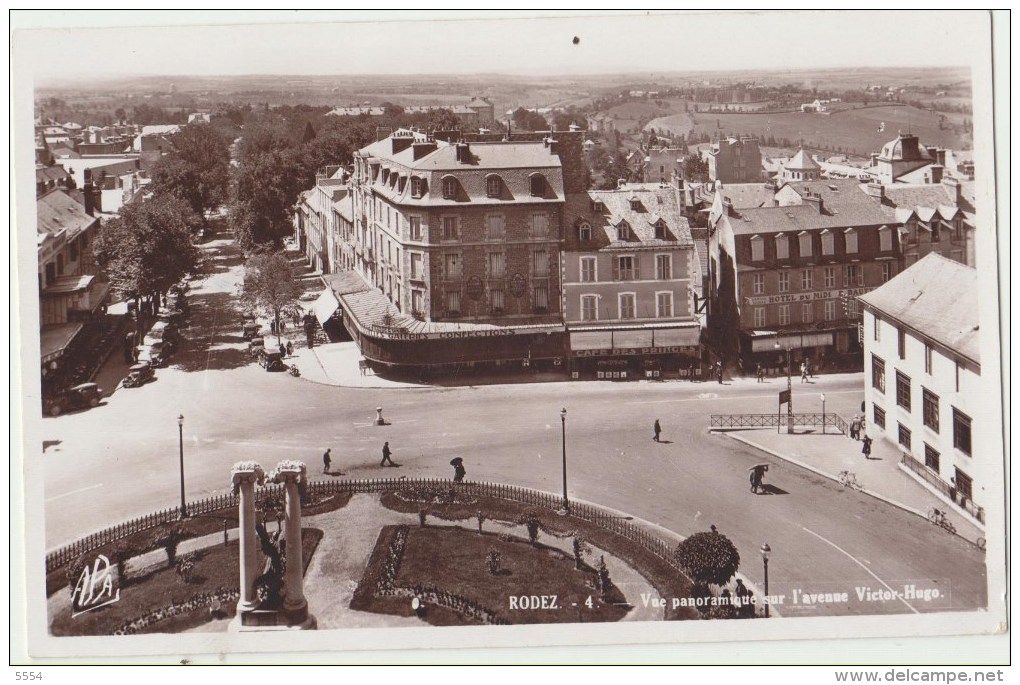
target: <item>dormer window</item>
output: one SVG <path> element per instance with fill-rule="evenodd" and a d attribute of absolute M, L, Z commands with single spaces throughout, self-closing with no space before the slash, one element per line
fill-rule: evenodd
<path fill-rule="evenodd" d="M 640 211 L 642 207 L 640 199 L 636 197 L 630 197 L 629 202 L 631 211 Z"/>
<path fill-rule="evenodd" d="M 442 194 L 444 199 L 452 200 L 456 198 L 458 186 L 457 179 L 451 176 L 447 176 L 442 179 Z"/>
<path fill-rule="evenodd" d="M 800 257 L 809 257 L 813 255 L 812 238 L 811 234 L 806 232 L 800 232 L 799 237 Z"/>
<path fill-rule="evenodd" d="M 618 240 L 631 240 L 633 236 L 630 225 L 625 221 L 621 221 L 617 227 L 618 235 Z"/>
<path fill-rule="evenodd" d="M 845 237 L 846 253 L 850 254 L 854 254 L 858 252 L 858 235 L 857 230 L 853 228 L 850 228 L 845 231 Z"/>
<path fill-rule="evenodd" d="M 410 179 L 411 189 L 411 194 L 412 198 L 421 198 L 424 194 L 424 183 L 423 179 L 417 177 L 413 177 Z"/>
<path fill-rule="evenodd" d="M 764 239 L 759 235 L 755 235 L 750 238 L 751 252 L 751 257 L 752 261 L 763 261 L 765 257 L 764 250 Z"/>
<path fill-rule="evenodd" d="M 529 176 L 530 195 L 536 197 L 544 197 L 546 190 L 546 179 L 542 174 L 536 173 Z"/>
<path fill-rule="evenodd" d="M 654 224 L 655 234 L 655 238 L 659 240 L 667 240 L 667 230 L 666 223 L 661 219 Z"/>
<path fill-rule="evenodd" d="M 592 238 L 592 228 L 590 223 L 586 222 L 581 222 L 578 226 L 578 234 L 579 240 L 584 241 L 590 241 Z"/>
<path fill-rule="evenodd" d="M 823 255 L 833 255 L 835 251 L 834 236 L 831 231 L 825 230 L 821 232 L 822 250 Z"/>
<path fill-rule="evenodd" d="M 776 255 L 777 259 L 789 259 L 789 244 L 787 236 L 784 234 L 777 234 L 775 238 L 776 250 Z"/>
<path fill-rule="evenodd" d="M 502 193 L 503 184 L 501 179 L 498 175 L 492 174 L 486 177 L 486 192 L 488 197 L 492 198 L 499 197 Z"/>
<path fill-rule="evenodd" d="M 597 214 L 604 212 L 604 206 L 601 200 L 592 200 L 591 204 L 592 212 Z"/>

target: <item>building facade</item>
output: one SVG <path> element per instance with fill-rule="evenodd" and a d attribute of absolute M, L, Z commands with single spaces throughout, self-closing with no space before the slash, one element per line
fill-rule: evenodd
<path fill-rule="evenodd" d="M 932 253 L 911 266 L 887 284 L 859 298 L 864 308 L 865 402 L 869 434 L 899 447 L 903 467 L 952 504 L 984 523 L 985 486 L 1000 455 L 988 455 L 982 448 L 982 433 L 999 422 L 998 415 L 990 415 L 981 378 L 979 332 L 978 285 L 977 270 Z"/>
<path fill-rule="evenodd" d="M 708 153 L 709 175 L 712 181 L 720 180 L 726 183 L 745 183 L 761 181 L 763 179 L 762 156 L 757 139 L 753 137 L 723 139 L 714 144 Z"/>

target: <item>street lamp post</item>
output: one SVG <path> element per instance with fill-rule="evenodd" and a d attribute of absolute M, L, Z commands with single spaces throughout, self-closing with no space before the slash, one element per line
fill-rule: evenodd
<path fill-rule="evenodd" d="M 777 339 L 775 345 L 775 349 L 781 349 L 785 350 L 786 356 L 787 378 L 787 420 L 788 434 L 794 434 L 794 419 L 792 405 L 792 372 L 791 351 L 789 346 L 780 344 Z"/>
<path fill-rule="evenodd" d="M 567 411 L 564 407 L 560 413 L 561 420 L 562 442 L 562 462 L 563 484 L 563 507 L 564 513 L 569 513 L 569 503 L 567 489 L 567 462 L 566 451 L 565 428 L 565 422 Z"/>
<path fill-rule="evenodd" d="M 765 596 L 764 601 L 764 614 L 767 619 L 770 616 L 769 601 L 768 602 L 769 592 L 769 586 L 768 565 L 771 549 L 768 543 L 764 543 L 760 548 L 764 569 L 764 592 Z"/>
<path fill-rule="evenodd" d="M 826 428 L 826 420 L 825 422 L 826 414 L 825 407 L 826 397 L 823 392 L 820 396 L 822 404 L 822 432 L 824 435 Z"/>
<path fill-rule="evenodd" d="M 185 496 L 184 466 L 183 445 L 183 427 L 184 419 L 183 415 L 178 415 L 179 437 L 179 453 L 180 475 L 180 502 L 179 517 L 183 519 L 188 517 Z"/>

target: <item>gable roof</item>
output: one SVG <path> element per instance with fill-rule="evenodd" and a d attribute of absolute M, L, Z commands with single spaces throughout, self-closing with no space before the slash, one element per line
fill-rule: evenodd
<path fill-rule="evenodd" d="M 565 238 L 565 251 L 586 251 L 602 249 L 631 249 L 643 247 L 666 247 L 673 248 L 693 246 L 689 222 L 682 215 L 674 187 L 642 185 L 615 190 L 589 190 L 586 194 L 570 195 L 564 208 Z M 580 242 L 576 228 L 583 221 L 592 226 L 592 241 Z M 620 240 L 619 227 L 625 223 L 629 226 L 631 238 Z M 656 224 L 660 222 L 665 225 L 666 239 L 656 238 Z M 593 202 L 601 202 L 601 210 L 597 212 L 593 209 Z"/>
<path fill-rule="evenodd" d="M 84 207 L 76 202 L 64 192 L 58 189 L 45 194 L 37 200 L 37 230 L 39 234 L 48 235 L 58 235 L 65 232 L 69 238 L 86 229 L 98 219 L 85 213 Z"/>
<path fill-rule="evenodd" d="M 883 285 L 858 298 L 867 306 L 877 311 L 885 318 L 897 321 L 905 326 L 979 364 L 980 360 L 978 289 L 977 271 L 973 268 L 948 259 L 936 253 L 930 253 Z"/>

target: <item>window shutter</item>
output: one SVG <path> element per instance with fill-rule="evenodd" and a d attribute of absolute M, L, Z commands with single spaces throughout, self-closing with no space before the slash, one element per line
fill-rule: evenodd
<path fill-rule="evenodd" d="M 633 259 L 633 280 L 640 280 L 641 276 L 640 275 L 640 260 L 636 255 Z"/>
<path fill-rule="evenodd" d="M 613 281 L 620 281 L 620 262 L 619 258 L 616 258 L 613 263 Z"/>

